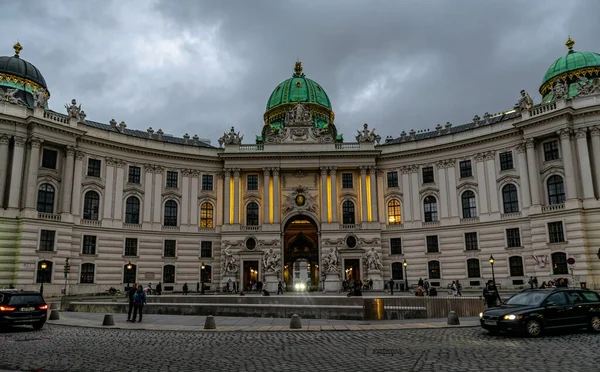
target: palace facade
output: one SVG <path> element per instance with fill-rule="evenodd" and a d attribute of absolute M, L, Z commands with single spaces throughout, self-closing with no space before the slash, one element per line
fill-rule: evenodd
<path fill-rule="evenodd" d="M 493 277 L 504 287 L 520 288 L 534 275 L 541 281 L 567 277 L 572 283 L 600 289 L 600 54 L 575 51 L 569 38 L 567 53 L 550 66 L 540 87 L 542 102 L 537 104 L 522 90 L 516 106 L 505 112 L 475 116 L 469 124 L 453 126 L 450 122 L 428 131 L 403 131 L 399 138 L 382 138 L 365 123 L 349 141 L 336 127 L 332 105 L 322 86 L 306 77 L 299 62 L 292 77 L 279 84 L 268 99 L 263 129 L 251 140 L 232 129 L 219 138 L 219 148 L 196 136 L 173 137 L 160 130 L 137 131 L 112 119 L 108 124 L 91 121 L 74 99 L 62 114 L 48 109 L 49 89 L 39 69 L 20 57 L 21 45 L 15 45 L 15 56 L 0 58 L 0 287 L 38 289 L 43 282 L 45 293 L 92 293 L 131 283 L 162 283 L 165 291 L 180 291 L 186 282 L 192 291 L 201 280 L 211 291 L 221 287 L 230 279 L 246 285 L 264 279 L 271 290 L 282 279 L 290 289 L 300 279 L 314 289 L 336 290 L 344 278 L 373 279 L 377 289 L 390 279 L 412 285 L 422 278 L 443 287 L 457 279 L 466 287 L 480 287 Z"/>

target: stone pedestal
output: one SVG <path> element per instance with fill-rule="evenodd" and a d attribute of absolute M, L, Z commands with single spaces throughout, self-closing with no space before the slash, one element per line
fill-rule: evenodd
<path fill-rule="evenodd" d="M 277 287 L 279 279 L 278 280 L 278 275 L 274 273 L 267 273 L 266 275 L 265 273 L 266 290 L 270 292 L 271 294 L 275 294 L 277 291 Z"/>
<path fill-rule="evenodd" d="M 384 285 L 381 272 L 378 270 L 370 270 L 369 272 L 368 270 L 368 275 L 367 280 L 372 280 L 373 282 L 373 290 L 382 290 L 384 289 Z"/>
<path fill-rule="evenodd" d="M 339 274 L 335 273 L 328 273 L 326 274 L 325 285 L 325 292 L 338 292 L 340 289 L 340 285 Z"/>

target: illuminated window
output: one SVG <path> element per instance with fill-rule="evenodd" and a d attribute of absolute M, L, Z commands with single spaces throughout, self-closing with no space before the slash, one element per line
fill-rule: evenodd
<path fill-rule="evenodd" d="M 401 212 L 401 206 L 400 201 L 396 199 L 393 199 L 388 202 L 388 223 L 391 225 L 397 224 L 401 224 L 402 223 Z"/>
<path fill-rule="evenodd" d="M 200 226 L 202 228 L 212 228 L 214 227 L 213 222 L 213 208 L 212 204 L 206 202 L 201 205 L 201 209 Z"/>

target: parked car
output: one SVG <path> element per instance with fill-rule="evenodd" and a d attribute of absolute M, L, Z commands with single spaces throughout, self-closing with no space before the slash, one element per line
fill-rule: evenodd
<path fill-rule="evenodd" d="M 528 289 L 514 295 L 497 307 L 488 309 L 480 314 L 480 322 L 482 327 L 491 333 L 506 332 L 521 332 L 533 337 L 540 336 L 544 330 L 560 328 L 580 328 L 587 327 L 591 332 L 600 333 L 600 295 L 594 291 L 582 289 L 556 288 L 546 289 Z"/>
<path fill-rule="evenodd" d="M 42 328 L 46 321 L 47 317 L 48 306 L 42 296 L 39 292 L 30 292 L 11 290 L 0 290 L 0 326 L 5 327 L 9 327 L 15 325 L 32 325 L 34 329 L 38 330 Z"/>

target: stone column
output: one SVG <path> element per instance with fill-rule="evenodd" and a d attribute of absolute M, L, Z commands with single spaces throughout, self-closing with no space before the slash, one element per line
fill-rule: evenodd
<path fill-rule="evenodd" d="M 367 222 L 368 220 L 368 209 L 367 200 L 366 179 L 367 167 L 365 166 L 361 166 L 360 168 L 359 166 L 361 177 L 361 222 Z"/>
<path fill-rule="evenodd" d="M 24 154 L 25 138 L 16 136 L 15 135 L 14 140 L 13 156 L 11 170 L 11 179 L 9 192 L 8 207 L 19 209 L 20 207 L 20 198 L 22 186 L 22 174 L 24 170 L 23 166 Z"/>
<path fill-rule="evenodd" d="M 488 214 L 488 200 L 486 183 L 485 158 L 486 153 L 480 153 L 475 155 L 477 174 L 479 197 L 479 202 L 478 204 L 479 214 Z M 459 215 L 462 219 L 464 217 L 461 212 Z M 458 208 L 462 208 L 461 204 Z M 460 196 L 457 197 L 460 199 Z M 461 203 L 461 200 L 458 201 Z"/>
<path fill-rule="evenodd" d="M 199 207 L 198 203 L 199 185 L 199 177 L 200 173 L 196 170 L 191 170 L 190 173 L 192 178 L 191 179 L 190 207 L 190 225 L 194 227 L 199 227 Z M 213 175 L 213 181 L 215 187 L 216 185 L 217 179 Z M 217 208 L 213 208 L 213 213 L 217 213 Z M 215 225 L 217 221 L 215 218 L 214 223 Z"/>
<path fill-rule="evenodd" d="M 321 219 L 322 223 L 328 223 L 328 209 L 327 186 L 327 167 L 320 167 L 321 173 Z"/>
<path fill-rule="evenodd" d="M 331 200 L 332 206 L 331 204 L 332 216 L 332 223 L 338 223 L 338 207 L 339 203 L 337 195 L 337 180 L 336 175 L 337 171 L 337 167 L 329 167 L 331 187 Z"/>
<path fill-rule="evenodd" d="M 225 196 L 224 176 L 224 172 L 216 172 L 214 179 L 213 177 L 213 182 L 215 182 L 216 190 L 216 195 L 217 199 L 215 209 L 214 207 L 215 213 L 215 228 L 217 225 L 221 226 L 225 223 L 224 218 L 224 204 Z"/>
<path fill-rule="evenodd" d="M 410 167 L 400 167 L 402 185 L 403 201 L 402 211 L 403 213 L 402 219 L 403 223 L 408 221 L 412 221 L 412 200 L 410 190 L 410 183 L 411 185 L 410 174 L 411 170 Z"/>
<path fill-rule="evenodd" d="M 152 201 L 153 179 L 154 165 L 146 164 L 145 167 L 144 192 L 143 211 L 143 223 L 152 223 Z"/>
<path fill-rule="evenodd" d="M 125 184 L 125 168 L 126 162 L 122 160 L 116 160 L 115 162 L 116 168 L 116 175 L 114 196 L 114 208 L 113 219 L 117 221 L 123 221 L 124 210 L 123 205 L 124 205 L 123 196 L 123 192 Z"/>
<path fill-rule="evenodd" d="M 9 144 L 10 140 L 7 134 L 0 134 L 0 208 L 4 207 L 3 206 L 5 190 L 8 174 L 8 156 Z"/>
<path fill-rule="evenodd" d="M 423 205 L 421 202 L 420 193 L 419 170 L 420 170 L 419 166 L 410 166 L 411 178 L 411 193 L 408 197 L 415 201 L 415 205 L 413 209 L 414 214 L 413 221 L 422 222 L 421 213 L 423 209 Z M 407 201 L 407 196 L 404 195 L 404 200 Z"/>
<path fill-rule="evenodd" d="M 557 131 L 560 137 L 562 156 L 563 154 L 563 164 L 565 176 L 566 190 L 566 196 L 567 200 L 573 199 L 577 199 L 577 193 L 575 176 L 574 167 L 575 165 L 573 161 L 572 151 L 570 137 L 571 139 L 571 130 L 565 128 Z"/>
<path fill-rule="evenodd" d="M 264 176 L 263 181 L 263 223 L 268 225 L 270 222 L 270 196 L 269 192 L 270 174 L 271 171 L 270 168 L 262 168 Z"/>
<path fill-rule="evenodd" d="M 71 209 L 71 214 L 74 216 L 81 216 L 80 205 L 82 196 L 81 193 L 81 186 L 83 171 L 83 161 L 85 157 L 84 153 L 80 151 L 76 151 L 75 156 L 75 161 L 73 181 L 73 187 Z"/>
<path fill-rule="evenodd" d="M 371 195 L 367 196 L 371 198 L 371 215 L 372 217 L 371 222 L 378 222 L 378 206 L 377 173 L 375 165 L 369 168 L 370 182 L 370 187 Z"/>
<path fill-rule="evenodd" d="M 530 138 L 531 139 L 527 139 L 525 143 L 527 156 L 527 165 L 529 176 L 531 196 L 531 201 L 533 206 L 539 205 L 541 204 L 540 191 L 540 181 L 537 158 L 536 156 L 534 140 Z"/>
<path fill-rule="evenodd" d="M 61 182 L 62 192 L 62 201 L 61 212 L 63 213 L 70 214 L 71 210 L 71 203 L 73 183 L 74 167 L 74 160 L 75 152 L 74 147 L 68 146 L 66 149 L 66 160 L 64 170 L 63 181 Z"/>
<path fill-rule="evenodd" d="M 497 192 L 496 181 L 495 158 L 495 151 L 491 151 L 486 154 L 486 164 L 487 176 L 488 196 L 490 204 L 490 213 L 499 212 L 498 191 Z"/>
<path fill-rule="evenodd" d="M 163 176 L 164 168 L 161 166 L 155 166 L 154 171 L 154 189 L 153 187 L 154 196 L 152 201 L 153 203 L 153 223 L 160 225 L 163 211 L 162 197 L 163 181 Z"/>
<path fill-rule="evenodd" d="M 280 223 L 280 199 L 279 172 L 279 168 L 275 168 L 272 170 L 273 174 L 273 204 L 274 214 L 273 219 L 273 223 L 278 224 Z"/>
<path fill-rule="evenodd" d="M 446 167 L 446 160 L 436 162 L 436 166 L 438 173 L 438 178 L 440 197 L 439 203 L 440 207 L 440 218 L 449 218 L 448 207 L 448 194 L 447 190 Z"/>
<path fill-rule="evenodd" d="M 42 140 L 36 137 L 31 137 L 29 141 L 28 147 L 30 148 L 29 154 L 28 169 L 26 193 L 25 208 L 34 210 L 36 209 L 37 195 L 37 182 L 38 174 L 40 163 L 40 149 Z"/>
<path fill-rule="evenodd" d="M 531 205 L 531 200 L 530 187 L 527 162 L 525 144 L 521 144 L 516 147 L 517 154 L 517 158 L 519 170 L 519 176 L 521 181 L 520 188 L 520 192 L 521 198 L 520 200 L 522 208 L 529 208 Z"/>
<path fill-rule="evenodd" d="M 231 224 L 230 203 L 230 198 L 231 192 L 230 188 L 231 182 L 230 183 L 231 177 L 231 172 L 228 168 L 224 172 L 224 195 L 223 199 L 224 209 L 224 224 Z"/>
<path fill-rule="evenodd" d="M 106 179 L 104 199 L 103 215 L 102 219 L 106 220 L 110 220 L 112 217 L 113 193 L 114 193 L 114 183 L 115 163 L 116 159 L 106 158 Z M 115 212 L 115 216 L 116 214 L 119 212 Z"/>
<path fill-rule="evenodd" d="M 385 172 L 381 170 L 377 170 L 377 195 L 379 196 L 376 201 L 377 203 L 378 213 L 377 220 L 381 223 L 387 223 L 386 215 L 387 213 L 387 206 L 385 205 L 385 201 L 383 196 L 385 195 L 384 189 L 384 185 L 386 181 L 384 178 L 386 176 Z M 401 210 L 401 223 L 405 222 L 404 221 L 404 216 Z M 398 173 L 398 169 L 394 169 L 395 172 Z M 402 181 L 399 179 L 399 183 Z"/>
<path fill-rule="evenodd" d="M 190 179 L 191 171 L 183 168 L 182 172 L 182 194 L 181 217 L 181 225 L 186 227 L 189 223 L 189 221 L 190 199 Z"/>
<path fill-rule="evenodd" d="M 239 224 L 241 223 L 240 218 L 240 192 L 239 188 L 240 174 L 240 169 L 234 169 L 234 191 L 233 189 L 234 195 L 234 224 Z"/>
<path fill-rule="evenodd" d="M 577 145 L 580 171 L 583 189 L 584 199 L 593 199 L 594 197 L 593 179 L 589 154 L 587 140 L 587 128 L 581 128 L 576 131 Z"/>
<path fill-rule="evenodd" d="M 447 168 L 447 176 L 449 193 L 450 209 L 450 217 L 459 217 L 458 206 L 457 183 L 456 166 L 456 162 L 454 159 L 450 159 L 446 164 Z"/>
<path fill-rule="evenodd" d="M 600 128 L 597 126 L 595 126 L 590 128 L 591 140 L 591 146 L 593 158 L 594 170 L 594 177 L 596 186 L 597 194 L 600 198 Z"/>

